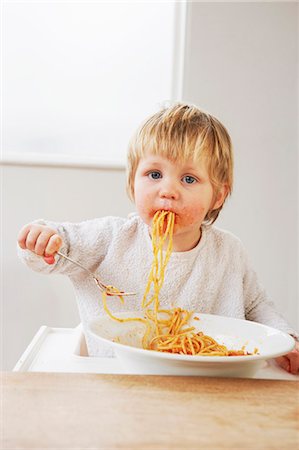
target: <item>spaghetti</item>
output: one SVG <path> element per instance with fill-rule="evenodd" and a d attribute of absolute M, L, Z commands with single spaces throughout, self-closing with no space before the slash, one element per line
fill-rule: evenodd
<path fill-rule="evenodd" d="M 160 309 L 159 294 L 164 282 L 165 270 L 172 251 L 175 214 L 169 211 L 157 211 L 153 218 L 152 235 L 153 260 L 144 294 L 142 300 L 142 308 L 144 312 L 144 318 L 118 318 L 112 314 L 107 305 L 107 294 L 103 292 L 103 305 L 106 312 L 112 319 L 121 322 L 137 321 L 144 323 L 146 329 L 142 341 L 143 348 L 162 352 L 183 354 L 187 355 L 210 356 L 244 356 L 248 354 L 243 348 L 240 350 L 230 350 L 224 345 L 217 343 L 212 337 L 208 336 L 201 332 L 197 332 L 194 326 L 188 325 L 193 316 L 193 311 L 188 311 L 180 308 L 166 309 Z M 162 250 L 166 244 L 166 251 Z M 120 296 L 122 303 L 124 299 Z"/>

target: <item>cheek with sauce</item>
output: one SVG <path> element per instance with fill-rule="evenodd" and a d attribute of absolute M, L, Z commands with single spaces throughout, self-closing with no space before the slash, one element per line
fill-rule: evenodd
<path fill-rule="evenodd" d="M 135 199 L 135 204 L 138 214 L 147 225 L 151 225 L 153 217 L 156 211 L 155 212 L 151 206 L 152 204 L 150 200 L 150 199 L 145 196 L 141 199 Z"/>
<path fill-rule="evenodd" d="M 196 224 L 202 223 L 206 215 L 207 211 L 208 210 L 204 207 L 198 207 L 194 208 L 188 207 L 182 209 L 176 217 L 175 225 L 177 230 L 180 228 L 192 226 Z"/>

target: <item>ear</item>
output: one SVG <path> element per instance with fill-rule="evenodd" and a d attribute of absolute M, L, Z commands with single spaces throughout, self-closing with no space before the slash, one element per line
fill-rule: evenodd
<path fill-rule="evenodd" d="M 227 185 L 223 185 L 217 190 L 216 195 L 212 209 L 213 210 L 215 210 L 221 207 L 223 204 L 228 194 L 228 187 Z"/>

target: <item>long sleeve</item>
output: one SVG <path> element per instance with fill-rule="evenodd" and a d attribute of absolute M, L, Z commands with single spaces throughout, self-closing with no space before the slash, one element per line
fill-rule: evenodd
<path fill-rule="evenodd" d="M 117 218 L 106 217 L 77 223 L 73 223 L 69 222 L 59 223 L 40 219 L 34 222 L 43 225 L 45 225 L 56 230 L 63 240 L 63 244 L 60 251 L 73 259 L 78 261 L 89 270 L 94 271 L 99 265 L 105 256 L 108 250 L 109 244 L 113 239 L 115 227 L 121 225 L 123 219 Z M 56 273 L 62 274 L 70 276 L 75 276 L 83 271 L 82 270 L 62 257 L 56 256 L 56 262 L 52 265 L 46 264 L 42 257 L 40 257 L 28 250 L 23 250 L 18 247 L 18 253 L 21 260 L 32 269 L 45 274 Z"/>
<path fill-rule="evenodd" d="M 245 307 L 246 319 L 261 323 L 281 330 L 293 336 L 297 339 L 299 339 L 298 333 L 294 330 L 292 328 L 277 310 L 273 302 L 268 299 L 265 289 L 260 284 L 256 273 L 250 266 L 247 255 L 245 255 L 245 272 L 243 280 Z"/>

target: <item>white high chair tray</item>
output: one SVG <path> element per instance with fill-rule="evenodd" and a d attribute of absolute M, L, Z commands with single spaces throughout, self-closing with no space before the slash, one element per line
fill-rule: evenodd
<path fill-rule="evenodd" d="M 38 331 L 29 345 L 15 366 L 13 371 L 38 372 L 59 372 L 117 374 L 138 374 L 138 372 L 132 372 L 124 371 L 117 358 L 97 357 L 88 357 L 84 336 L 81 325 L 75 328 L 54 328 L 46 326 L 42 326 Z M 288 373 L 282 369 L 272 360 L 257 372 L 254 378 L 259 379 L 290 380 L 298 380 L 299 376 Z"/>

